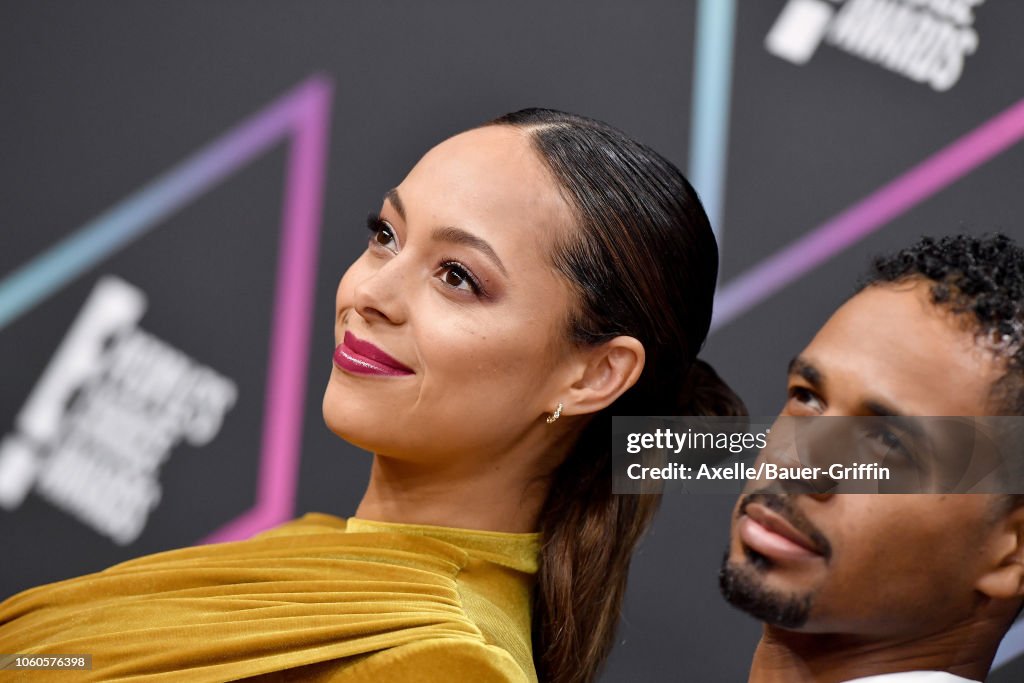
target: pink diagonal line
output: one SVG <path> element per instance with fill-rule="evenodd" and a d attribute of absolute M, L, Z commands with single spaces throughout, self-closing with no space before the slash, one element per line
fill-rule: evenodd
<path fill-rule="evenodd" d="M 1024 138 L 1024 98 L 1015 104 L 904 173 L 889 183 L 734 279 L 721 289 L 716 299 L 712 331 L 722 327 L 822 263 L 945 188 L 963 176 Z"/>
<path fill-rule="evenodd" d="M 288 161 L 271 338 L 257 497 L 255 506 L 203 539 L 204 543 L 239 540 L 288 519 L 293 515 L 300 457 L 312 308 L 315 290 L 316 263 L 329 126 L 332 87 L 325 78 L 312 78 L 288 97 L 291 104 L 288 109 L 293 136 Z"/>

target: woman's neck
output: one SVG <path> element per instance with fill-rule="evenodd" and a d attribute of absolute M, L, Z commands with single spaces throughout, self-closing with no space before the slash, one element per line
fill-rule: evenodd
<path fill-rule="evenodd" d="M 549 488 L 548 472 L 553 464 L 561 462 L 568 448 L 563 439 L 559 444 L 537 444 L 532 449 L 522 444 L 515 452 L 492 457 L 482 456 L 468 460 L 465 455 L 449 463 L 418 462 L 375 454 L 369 484 L 355 513 L 355 517 L 369 520 L 509 532 L 532 532 L 537 530 L 539 515 Z"/>

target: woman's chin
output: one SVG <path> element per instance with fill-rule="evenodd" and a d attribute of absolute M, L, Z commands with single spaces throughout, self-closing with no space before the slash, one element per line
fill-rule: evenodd
<path fill-rule="evenodd" d="M 349 424 L 340 424 L 336 421 L 332 421 L 329 416 L 325 413 L 324 417 L 326 425 L 333 434 L 342 440 L 357 448 L 371 452 L 378 450 L 364 432 L 364 430 L 355 429 Z"/>
<path fill-rule="evenodd" d="M 372 452 L 376 452 L 379 446 L 380 426 L 368 424 L 367 420 L 359 417 L 368 413 L 363 410 L 329 391 L 324 396 L 322 413 L 325 425 L 334 435 L 358 448 Z"/>
<path fill-rule="evenodd" d="M 332 382 L 327 388 L 322 403 L 322 414 L 325 424 L 333 433 L 346 441 L 350 441 L 353 430 L 353 417 L 359 414 L 359 410 L 351 405 L 351 401 L 344 400 L 344 396 Z"/>

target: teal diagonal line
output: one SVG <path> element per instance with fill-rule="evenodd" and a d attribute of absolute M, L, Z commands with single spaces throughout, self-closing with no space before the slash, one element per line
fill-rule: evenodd
<path fill-rule="evenodd" d="M 36 257 L 0 279 L 0 330 L 76 278 L 158 224 L 267 148 L 284 138 L 290 131 L 301 94 L 310 88 L 308 82 L 235 128 L 232 132 L 173 167 L 106 211 L 86 223 Z"/>

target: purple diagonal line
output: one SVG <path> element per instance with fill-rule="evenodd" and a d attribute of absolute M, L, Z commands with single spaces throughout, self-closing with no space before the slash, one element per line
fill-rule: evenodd
<path fill-rule="evenodd" d="M 91 268 L 158 225 L 163 220 L 269 149 L 275 142 L 292 137 L 287 173 L 268 369 L 258 487 L 255 506 L 203 540 L 208 542 L 240 539 L 291 517 L 294 507 L 300 449 L 311 312 L 314 290 L 318 239 L 332 88 L 329 79 L 315 75 L 212 142 L 0 281 L 0 329 Z"/>
<path fill-rule="evenodd" d="M 742 274 L 723 287 L 716 298 L 712 330 L 719 329 L 822 263 L 945 188 L 963 176 L 1024 138 L 1024 99 L 1015 104 L 923 161 L 878 190 Z"/>
<path fill-rule="evenodd" d="M 91 268 L 145 234 L 198 196 L 206 192 L 291 132 L 295 121 L 301 120 L 309 89 L 323 80 L 314 78 L 301 85 L 205 147 L 173 167 L 19 268 L 0 279 L 0 329 L 34 307 Z"/>
<path fill-rule="evenodd" d="M 325 78 L 310 79 L 287 98 L 291 106 L 267 110 L 265 116 L 288 116 L 287 126 L 293 133 L 287 170 L 270 349 L 257 499 L 255 506 L 203 539 L 205 543 L 244 539 L 293 515 L 300 455 L 312 304 L 314 300 L 317 250 L 328 138 L 331 86 Z M 263 117 L 259 116 L 250 125 L 258 124 Z"/>

